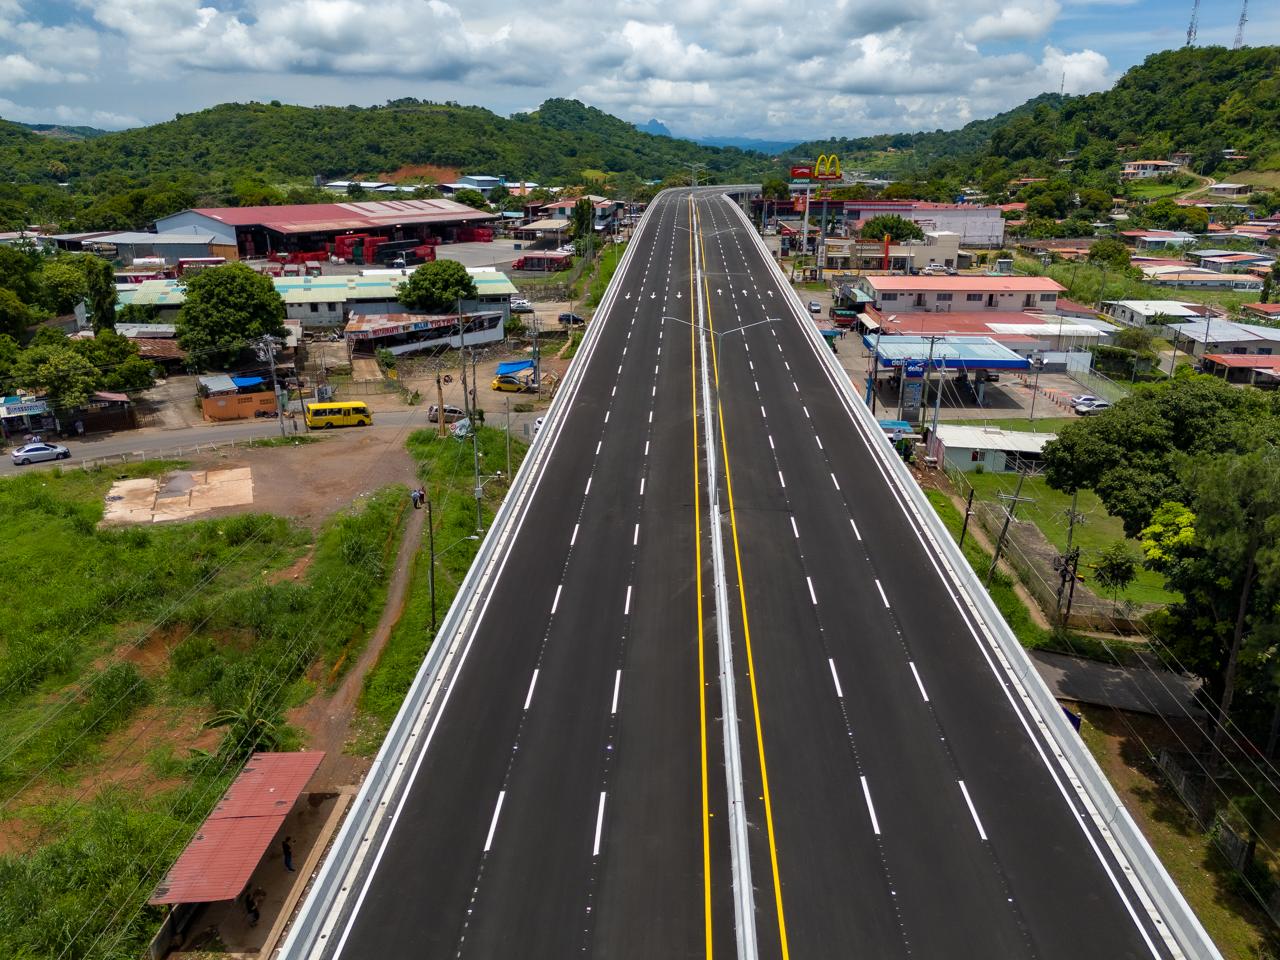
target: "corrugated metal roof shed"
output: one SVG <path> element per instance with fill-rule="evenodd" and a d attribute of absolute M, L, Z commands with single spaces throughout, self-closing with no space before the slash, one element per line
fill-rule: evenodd
<path fill-rule="evenodd" d="M 265 851 L 325 755 L 322 751 L 254 754 L 150 898 L 150 904 L 200 903 L 232 900 L 244 889 Z"/>

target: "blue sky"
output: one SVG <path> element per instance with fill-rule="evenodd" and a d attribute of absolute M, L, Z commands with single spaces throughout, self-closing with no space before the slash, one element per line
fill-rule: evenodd
<path fill-rule="evenodd" d="M 0 118 L 117 128 L 153 122 L 228 100 L 279 100 L 296 103 L 368 104 L 404 96 L 479 104 L 501 113 L 530 109 L 549 96 L 575 97 L 632 121 L 660 118 L 678 135 L 732 135 L 792 139 L 953 127 L 999 112 L 1064 82 L 1068 94 L 1102 89 L 1151 52 L 1184 44 L 1190 0 L 793 0 L 784 6 L 773 0 L 329 0 L 0 0 Z M 1231 45 L 1240 9 L 1238 0 L 1202 0 L 1199 42 Z M 1255 45 L 1280 43 L 1280 4 L 1255 0 L 1245 42 Z"/>

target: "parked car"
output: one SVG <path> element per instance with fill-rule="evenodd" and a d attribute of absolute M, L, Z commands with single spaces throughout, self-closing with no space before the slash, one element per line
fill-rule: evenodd
<path fill-rule="evenodd" d="M 817 300 L 811 300 L 808 304 L 809 311 L 814 314 L 820 314 L 822 311 L 822 306 Z"/>
<path fill-rule="evenodd" d="M 532 436 L 536 437 L 543 425 L 546 418 L 545 415 L 535 419 L 532 430 Z"/>
<path fill-rule="evenodd" d="M 511 312 L 516 313 L 532 313 L 534 310 L 530 302 L 526 299 L 518 297 L 512 297 L 509 304 Z"/>
<path fill-rule="evenodd" d="M 1091 402 L 1078 404 L 1074 406 L 1075 413 L 1082 416 L 1095 415 L 1113 407 L 1110 402 L 1103 400 L 1095 400 Z"/>
<path fill-rule="evenodd" d="M 586 322 L 584 318 L 574 313 L 566 312 L 558 315 L 558 321 L 563 325 L 580 325 Z"/>
<path fill-rule="evenodd" d="M 504 392 L 523 392 L 532 391 L 534 388 L 531 383 L 518 377 L 509 374 L 495 377 L 491 382 L 491 389 Z"/>
<path fill-rule="evenodd" d="M 462 409 L 454 405 L 445 404 L 444 409 L 444 419 L 446 423 L 453 423 L 464 419 L 466 415 Z M 431 405 L 428 409 L 428 421 L 432 423 L 439 423 L 439 409 L 437 405 Z"/>
<path fill-rule="evenodd" d="M 948 267 L 942 264 L 932 263 L 925 266 L 921 269 L 921 274 L 926 276 L 949 275 L 956 275 L 957 271 L 953 267 Z"/>
<path fill-rule="evenodd" d="M 15 465 L 25 465 L 36 462 L 66 459 L 71 455 L 67 447 L 42 441 L 25 444 L 13 450 L 11 455 L 12 461 Z"/>
<path fill-rule="evenodd" d="M 1095 403 L 1100 401 L 1100 398 L 1093 395 L 1085 394 L 1070 397 L 1070 402 L 1073 407 L 1078 405 Z"/>

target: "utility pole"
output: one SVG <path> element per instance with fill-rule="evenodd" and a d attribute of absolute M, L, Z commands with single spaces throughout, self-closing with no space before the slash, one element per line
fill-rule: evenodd
<path fill-rule="evenodd" d="M 1035 407 L 1038 394 L 1038 383 L 1039 377 L 1044 365 L 1044 361 L 1043 357 L 1037 356 L 1033 361 L 1033 366 L 1035 371 L 1033 383 L 1033 392 L 1030 411 L 1030 422 L 1034 427 L 1035 419 Z"/>
<path fill-rule="evenodd" d="M 277 417 L 282 437 L 286 436 L 284 417 L 287 407 L 288 397 L 286 392 L 282 403 L 281 395 L 277 379 L 275 363 L 275 343 L 274 338 L 268 335 L 261 338 L 258 342 L 265 352 L 265 357 L 269 365 L 273 393 L 277 401 L 278 409 Z"/>
<path fill-rule="evenodd" d="M 438 435 L 442 438 L 446 436 L 447 432 L 444 400 L 440 361 L 437 361 L 436 372 L 436 382 L 438 403 L 437 404 Z"/>
<path fill-rule="evenodd" d="M 963 520 L 961 534 L 959 540 L 959 548 L 963 548 L 968 526 L 972 513 L 972 505 L 975 494 L 974 488 L 970 487 Z"/>
<path fill-rule="evenodd" d="M 997 494 L 998 499 L 1010 501 L 1003 526 L 995 547 L 994 555 L 985 580 L 985 585 L 989 587 L 990 583 L 998 564 L 1008 530 L 1014 517 L 1017 504 L 1021 502 L 1035 502 L 1030 498 L 1023 498 L 1020 494 L 1027 474 L 1020 472 L 1017 486 L 1013 495 Z"/>

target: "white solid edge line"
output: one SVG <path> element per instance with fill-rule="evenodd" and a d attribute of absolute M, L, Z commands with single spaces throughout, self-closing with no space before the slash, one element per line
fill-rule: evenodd
<path fill-rule="evenodd" d="M 912 672 L 921 695 L 924 702 L 929 703 L 929 698 L 921 678 L 914 662 L 909 661 L 909 665 Z"/>
<path fill-rule="evenodd" d="M 554 614 L 556 612 L 562 589 L 563 584 L 557 585 L 557 587 L 550 613 Z"/>
<path fill-rule="evenodd" d="M 620 686 L 622 671 L 620 668 L 616 670 L 612 699 L 611 710 L 611 715 L 616 715 L 617 711 L 620 691 Z"/>
<path fill-rule="evenodd" d="M 963 780 L 958 780 L 959 785 L 981 840 L 987 841 L 988 839 L 978 814 Z"/>
<path fill-rule="evenodd" d="M 499 792 L 488 833 L 484 845 L 483 852 L 488 853 L 491 849 L 505 795 L 505 790 Z"/>
<path fill-rule="evenodd" d="M 600 848 L 603 822 L 606 799 L 606 791 L 601 791 L 599 800 L 592 857 L 598 857 Z"/>
<path fill-rule="evenodd" d="M 829 657 L 828 661 L 838 699 L 844 699 L 841 685 L 833 659 Z"/>
<path fill-rule="evenodd" d="M 535 669 L 532 674 L 530 683 L 524 703 L 523 710 L 527 711 L 530 707 L 539 672 L 539 669 Z"/>
<path fill-rule="evenodd" d="M 890 605 L 884 590 L 879 579 L 875 579 L 875 584 L 880 594 L 885 608 L 888 609 Z"/>
<path fill-rule="evenodd" d="M 878 837 L 881 833 L 869 789 L 866 776 L 860 776 L 861 784 L 873 831 Z"/>

